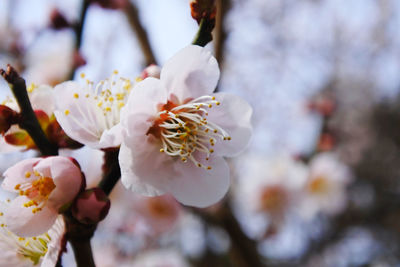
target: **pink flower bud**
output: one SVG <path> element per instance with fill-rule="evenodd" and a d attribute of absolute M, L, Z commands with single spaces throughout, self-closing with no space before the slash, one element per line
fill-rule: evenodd
<path fill-rule="evenodd" d="M 93 224 L 98 222 L 104 219 L 108 213 L 110 206 L 110 201 L 105 193 L 99 188 L 94 188 L 85 191 L 78 196 L 73 205 L 72 209 L 72 213 L 75 218 L 82 223 L 89 224 Z"/>
<path fill-rule="evenodd" d="M 159 79 L 160 78 L 161 68 L 158 66 L 154 64 L 152 64 L 145 68 L 141 74 L 141 78 L 144 79 L 148 77 L 151 77 Z"/>

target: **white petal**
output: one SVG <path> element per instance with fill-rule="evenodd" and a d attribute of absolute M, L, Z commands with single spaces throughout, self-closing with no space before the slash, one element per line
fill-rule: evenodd
<path fill-rule="evenodd" d="M 230 136 L 232 140 L 226 141 L 218 139 L 215 146 L 215 151 L 216 155 L 229 156 L 234 156 L 244 150 L 250 139 L 252 131 L 251 120 L 252 112 L 252 108 L 245 100 L 238 96 L 225 93 L 217 93 L 213 94 L 221 104 L 210 109 L 209 113 L 208 120 L 216 124 L 226 131 Z"/>
<path fill-rule="evenodd" d="M 34 89 L 29 95 L 30 100 L 33 108 L 35 110 L 42 110 L 49 116 L 53 115 L 54 107 L 54 100 L 53 89 L 51 86 L 45 85 L 40 85 L 40 86 Z"/>
<path fill-rule="evenodd" d="M 84 97 L 84 89 L 77 82 L 69 81 L 56 86 L 54 89 L 55 94 L 56 110 L 54 113 L 59 123 L 68 136 L 69 136 L 77 141 L 92 147 L 98 145 L 99 140 L 102 133 L 106 127 L 102 110 L 96 104 L 93 99 Z M 80 96 L 77 98 L 73 97 L 76 92 Z M 68 109 L 68 115 L 64 114 Z"/>
<path fill-rule="evenodd" d="M 229 168 L 225 160 L 220 157 L 212 157 L 207 163 L 212 166 L 212 170 L 205 170 L 204 168 L 200 168 L 196 166 L 191 162 L 184 163 L 178 160 L 175 165 L 175 169 L 178 174 L 169 180 L 167 192 L 172 194 L 177 200 L 183 204 L 202 208 L 214 204 L 223 198 L 227 192 L 230 184 L 230 179 Z"/>
<path fill-rule="evenodd" d="M 119 154 L 119 160 L 121 171 L 121 181 L 124 186 L 128 189 L 134 192 L 147 196 L 156 196 L 164 193 L 158 189 L 147 183 L 145 179 L 140 179 L 135 173 L 134 159 L 132 154 L 132 150 L 122 143 Z M 153 171 L 149 165 L 147 170 L 150 174 Z"/>
<path fill-rule="evenodd" d="M 41 262 L 41 267 L 52 267 L 56 266 L 59 256 L 63 247 L 62 248 L 63 238 L 66 230 L 65 227 L 65 223 L 63 218 L 62 215 L 59 215 L 56 221 L 48 232 L 49 236 L 50 236 L 51 240 L 48 245 L 48 250 L 43 259 L 42 264 Z"/>
<path fill-rule="evenodd" d="M 8 191 L 15 191 L 15 185 L 23 183 L 32 181 L 38 178 L 33 175 L 33 166 L 41 159 L 39 158 L 32 158 L 30 159 L 26 159 L 21 161 L 9 168 L 8 168 L 4 174 L 5 179 L 4 180 L 2 184 L 2 188 Z M 27 172 L 30 172 L 31 176 L 27 178 L 25 176 Z"/>
<path fill-rule="evenodd" d="M 4 216 L 6 223 L 8 229 L 17 235 L 21 237 L 30 237 L 39 235 L 47 231 L 53 224 L 57 217 L 57 211 L 45 207 L 40 211 L 36 213 L 31 212 L 33 207 L 28 208 L 23 206 L 24 202 L 25 203 L 31 200 L 25 196 L 19 196 L 12 201 L 6 211 Z"/>
<path fill-rule="evenodd" d="M 108 148 L 117 147 L 121 145 L 122 139 L 122 128 L 120 123 L 117 123 L 119 124 L 113 126 L 111 129 L 107 130 L 104 131 L 100 139 L 99 144 L 99 148 Z"/>
<path fill-rule="evenodd" d="M 137 84 L 133 89 L 129 96 L 126 107 L 121 111 L 121 121 L 125 127 L 129 122 L 131 118 L 128 119 L 131 115 L 136 114 L 149 114 L 155 116 L 158 112 L 157 104 L 167 104 L 167 93 L 166 89 L 163 85 L 159 80 L 155 78 L 149 77 L 142 81 Z"/>
<path fill-rule="evenodd" d="M 167 61 L 161 71 L 161 80 L 168 90 L 168 93 L 176 95 L 181 102 L 189 98 L 196 98 L 205 95 L 210 95 L 215 90 L 220 74 L 218 64 L 216 60 L 209 51 L 199 46 L 191 45 L 180 51 Z"/>

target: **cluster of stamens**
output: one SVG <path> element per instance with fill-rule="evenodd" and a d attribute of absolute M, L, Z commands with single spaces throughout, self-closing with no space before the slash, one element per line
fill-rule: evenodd
<path fill-rule="evenodd" d="M 86 98 L 89 105 L 93 105 L 96 112 L 93 114 L 86 114 L 77 102 L 77 109 L 81 114 L 82 116 L 87 117 L 89 121 L 93 121 L 97 126 L 100 122 L 100 132 L 94 133 L 96 136 L 100 135 L 104 130 L 112 128 L 115 125 L 120 122 L 120 111 L 125 105 L 128 98 L 129 94 L 133 87 L 133 82 L 130 80 L 122 77 L 116 78 L 118 71 L 114 71 L 110 78 L 101 81 L 95 86 L 93 82 L 87 79 L 86 80 L 86 85 L 82 92 L 72 92 L 74 99 Z M 85 130 L 86 127 L 79 119 L 71 118 Z M 63 114 L 70 115 L 70 109 L 66 109 Z M 81 73 L 81 78 L 85 79 L 85 74 Z M 91 130 L 87 129 L 89 133 L 93 134 Z"/>
<path fill-rule="evenodd" d="M 213 148 L 218 140 L 226 141 L 231 139 L 227 132 L 216 124 L 207 120 L 208 112 L 214 105 L 219 106 L 220 102 L 213 97 L 209 96 L 203 96 L 181 105 L 169 104 L 170 108 L 163 108 L 157 115 L 156 124 L 148 131 L 154 134 L 154 129 L 158 130 L 155 135 L 159 137 L 162 143 L 162 147 L 159 151 L 171 156 L 179 156 L 183 162 L 192 161 L 196 166 L 211 170 L 211 166 L 200 163 L 202 159 L 199 153 L 194 154 L 194 152 L 201 152 L 204 156 L 204 160 L 209 160 L 210 155 L 214 152 Z"/>
<path fill-rule="evenodd" d="M 33 206 L 32 211 L 34 214 L 42 210 L 46 203 L 51 193 L 54 189 L 56 187 L 54 183 L 52 178 L 47 177 L 43 177 L 39 172 L 36 171 L 32 173 L 30 172 L 25 172 L 25 176 L 28 180 L 33 175 L 38 178 L 33 181 L 28 181 L 24 183 L 17 184 L 14 189 L 18 191 L 20 196 L 26 196 L 30 199 L 28 202 L 24 203 L 24 207 L 28 208 Z"/>
<path fill-rule="evenodd" d="M 35 265 L 39 263 L 41 257 L 42 257 L 46 254 L 48 249 L 48 245 L 51 240 L 51 238 L 47 232 L 39 236 L 26 238 L 16 236 L 16 235 L 9 231 L 1 218 L 4 215 L 3 212 L 0 212 L 0 235 L 1 240 L 8 243 L 12 246 L 16 248 L 18 254 L 31 260 L 33 263 Z"/>

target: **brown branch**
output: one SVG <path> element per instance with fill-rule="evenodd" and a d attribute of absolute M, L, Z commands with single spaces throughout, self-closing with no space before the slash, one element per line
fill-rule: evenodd
<path fill-rule="evenodd" d="M 127 1 L 127 3 L 125 7 L 124 6 L 124 11 L 130 24 L 132 29 L 136 33 L 137 39 L 141 48 L 145 58 L 145 62 L 146 66 L 150 65 L 151 64 L 157 64 L 152 48 L 149 41 L 147 33 L 140 21 L 137 8 L 131 1 Z"/>
<path fill-rule="evenodd" d="M 240 225 L 235 217 L 232 212 L 230 205 L 226 201 L 223 207 L 217 212 L 219 213 L 213 215 L 199 209 L 192 209 L 192 211 L 199 216 L 206 222 L 221 227 L 226 230 L 230 237 L 231 241 L 231 247 L 229 253 L 231 259 L 234 266 L 241 267 L 261 267 L 267 265 L 263 263 L 257 250 L 257 245 L 256 241 L 252 240 L 244 234 Z"/>
<path fill-rule="evenodd" d="M 216 23 L 214 31 L 213 30 L 214 40 L 215 56 L 221 67 L 223 61 L 224 52 L 223 54 L 224 45 L 227 36 L 224 25 L 224 20 L 229 9 L 230 9 L 231 5 L 231 1 L 229 0 L 217 0 L 217 6 Z"/>

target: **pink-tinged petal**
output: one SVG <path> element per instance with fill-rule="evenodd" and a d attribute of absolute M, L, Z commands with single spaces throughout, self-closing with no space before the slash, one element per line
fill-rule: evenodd
<path fill-rule="evenodd" d="M 107 148 L 116 147 L 120 146 L 120 145 L 122 141 L 122 128 L 120 123 L 117 124 L 110 129 L 104 131 L 100 139 L 98 146 L 98 148 Z"/>
<path fill-rule="evenodd" d="M 209 51 L 199 46 L 191 45 L 179 51 L 179 52 L 167 61 L 161 71 L 161 80 L 168 90 L 168 93 L 177 96 L 180 101 L 184 101 L 190 98 L 196 98 L 205 95 L 210 95 L 215 89 L 219 79 L 220 73 L 217 61 L 216 60 Z"/>
<path fill-rule="evenodd" d="M 230 184 L 229 168 L 225 160 L 221 157 L 213 157 L 207 162 L 212 168 L 210 171 L 196 166 L 191 162 L 184 163 L 179 161 L 176 162 L 175 166 L 175 170 L 178 174 L 170 179 L 167 185 L 166 192 L 170 193 L 180 202 L 185 205 L 193 206 L 202 208 L 214 204 L 223 198 L 227 192 Z"/>
<path fill-rule="evenodd" d="M 11 202 L 4 215 L 4 218 L 8 229 L 17 235 L 21 237 L 30 237 L 39 235 L 45 232 L 52 226 L 56 219 L 58 214 L 56 210 L 51 209 L 44 206 L 42 210 L 35 213 L 31 212 L 34 207 L 24 207 L 24 203 L 26 203 L 31 200 L 25 196 L 21 196 L 16 198 Z"/>
<path fill-rule="evenodd" d="M 56 266 L 59 256 L 63 249 L 64 236 L 66 231 L 66 228 L 63 216 L 59 215 L 57 219 L 51 228 L 48 232 L 49 235 L 51 239 L 50 243 L 48 244 L 48 248 L 47 252 L 44 257 L 40 267 L 52 267 Z"/>
<path fill-rule="evenodd" d="M 238 96 L 225 93 L 217 93 L 212 95 L 220 102 L 220 106 L 214 106 L 209 112 L 208 121 L 215 123 L 227 132 L 232 139 L 223 141 L 224 140 L 217 139 L 214 150 L 216 155 L 229 156 L 234 156 L 244 150 L 250 139 L 252 132 L 251 120 L 252 112 L 252 108 L 245 100 Z"/>
<path fill-rule="evenodd" d="M 127 122 L 127 116 L 138 114 L 149 114 L 155 116 L 158 111 L 158 104 L 166 104 L 168 99 L 167 90 L 159 80 L 155 78 L 150 77 L 138 83 L 133 89 L 129 96 L 126 107 L 121 111 L 121 120 L 125 126 Z"/>
<path fill-rule="evenodd" d="M 3 175 L 4 175 L 5 179 L 4 179 L 2 184 L 2 188 L 9 191 L 18 191 L 14 189 L 17 184 L 21 184 L 35 180 L 38 178 L 34 176 L 33 171 L 33 166 L 41 159 L 39 158 L 29 158 L 31 159 L 26 159 L 19 162 L 13 166 L 7 169 Z"/>
<path fill-rule="evenodd" d="M 52 208 L 57 209 L 74 199 L 78 193 L 81 187 L 83 177 L 80 169 L 69 159 L 64 157 L 59 156 L 55 156 L 46 158 L 41 161 L 33 168 L 43 175 L 53 178 L 53 181 L 56 187 L 54 189 L 51 193 L 49 197 L 47 205 Z"/>
<path fill-rule="evenodd" d="M 104 117 L 97 115 L 104 113 L 91 98 L 86 98 L 85 95 L 80 95 L 84 90 L 77 82 L 69 81 L 56 86 L 54 89 L 55 95 L 56 110 L 54 113 L 57 120 L 66 134 L 75 140 L 87 145 L 92 146 L 97 145 L 103 131 L 106 127 Z"/>
<path fill-rule="evenodd" d="M 42 110 L 50 117 L 52 114 L 54 110 L 53 93 L 53 89 L 51 86 L 45 85 L 41 85 L 38 87 L 34 88 L 32 92 L 29 95 L 30 100 L 32 104 L 33 109 L 36 110 Z"/>
<path fill-rule="evenodd" d="M 141 194 L 147 196 L 155 196 L 163 194 L 163 192 L 150 184 L 146 181 L 146 177 L 140 178 L 135 172 L 138 168 L 141 169 L 140 165 L 135 165 L 134 163 L 136 160 L 132 154 L 132 150 L 123 143 L 120 148 L 119 156 L 119 160 L 121 171 L 121 182 L 125 187 L 133 192 Z M 154 176 L 152 172 L 157 168 L 154 168 L 150 165 L 143 165 L 143 171 L 139 170 L 139 173 L 147 171 L 148 175 Z M 149 159 L 148 155 L 143 155 L 146 157 L 144 161 Z M 163 171 L 159 169 L 159 172 L 156 173 L 156 175 Z"/>

